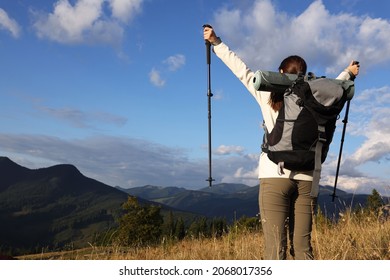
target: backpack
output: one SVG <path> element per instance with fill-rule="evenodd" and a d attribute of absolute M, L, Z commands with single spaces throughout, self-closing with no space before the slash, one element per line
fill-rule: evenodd
<path fill-rule="evenodd" d="M 262 147 L 262 151 L 266 152 L 269 159 L 278 165 L 278 173 L 282 174 L 284 168 L 295 171 L 310 171 L 314 170 L 313 175 L 312 191 L 311 195 L 315 197 L 318 196 L 321 165 L 326 159 L 330 144 L 332 141 L 336 126 L 336 122 L 346 102 L 352 98 L 354 93 L 354 85 L 353 81 L 330 79 L 323 77 L 317 78 L 311 73 L 307 76 L 265 72 L 261 74 L 264 82 L 264 76 L 270 82 L 270 75 L 275 77 L 288 75 L 288 79 L 279 77 L 276 80 L 278 84 L 276 88 L 268 89 L 270 91 L 275 90 L 280 92 L 284 89 L 284 100 L 282 108 L 279 110 L 275 125 L 271 132 L 267 130 L 264 124 L 263 126 L 265 130 Z M 254 76 L 259 78 L 258 73 Z M 265 89 L 259 87 L 260 91 Z"/>

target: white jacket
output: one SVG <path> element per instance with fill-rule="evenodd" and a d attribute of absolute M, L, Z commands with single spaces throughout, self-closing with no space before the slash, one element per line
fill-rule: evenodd
<path fill-rule="evenodd" d="M 273 110 L 268 103 L 270 92 L 262 91 L 256 91 L 253 86 L 252 80 L 254 75 L 253 71 L 247 67 L 245 63 L 233 52 L 229 49 L 227 45 L 222 42 L 213 47 L 215 53 L 237 77 L 244 85 L 256 100 L 260 107 L 265 125 L 268 131 L 273 130 L 278 113 Z M 268 158 L 267 154 L 261 151 L 259 162 L 259 178 L 288 178 L 297 180 L 312 181 L 312 171 L 306 172 L 298 172 L 285 169 L 283 175 L 278 175 L 278 166 Z M 349 74 L 346 72 L 342 72 L 337 79 L 349 79 Z"/>

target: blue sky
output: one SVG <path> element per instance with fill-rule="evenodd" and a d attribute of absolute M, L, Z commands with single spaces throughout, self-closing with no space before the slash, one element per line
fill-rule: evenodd
<path fill-rule="evenodd" d="M 218 35 L 247 62 L 252 69 L 275 70 L 283 58 L 291 54 L 299 54 L 307 60 L 309 71 L 334 78 L 353 59 L 361 61 L 361 72 L 356 81 L 356 92 L 351 104 L 338 187 L 351 192 L 370 193 L 374 187 L 383 195 L 390 196 L 390 84 L 389 80 L 390 44 L 390 2 L 361 0 L 313 1 L 228 0 L 224 1 L 200 0 L 185 1 L 175 0 L 54 0 L 48 1 L 0 0 L 0 154 L 30 168 L 39 168 L 64 163 L 75 164 L 82 173 L 112 186 L 133 187 L 149 184 L 198 188 L 207 186 L 208 169 L 207 136 L 207 69 L 202 27 L 205 22 L 213 25 Z M 257 184 L 257 164 L 262 135 L 260 109 L 253 98 L 220 60 L 211 56 L 213 152 L 213 176 L 217 182 L 244 183 L 253 186 Z M 323 167 L 322 184 L 333 185 L 342 128 L 340 120 L 328 158 Z"/>

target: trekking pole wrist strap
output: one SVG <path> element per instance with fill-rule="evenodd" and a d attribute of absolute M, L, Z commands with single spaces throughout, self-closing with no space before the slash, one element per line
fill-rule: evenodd
<path fill-rule="evenodd" d="M 214 46 L 215 46 L 219 45 L 222 41 L 220 37 L 216 37 L 218 38 L 211 44 Z"/>
<path fill-rule="evenodd" d="M 354 81 L 356 77 L 356 75 L 352 73 L 349 69 L 345 69 L 345 71 L 349 74 L 351 82 L 352 81 Z"/>

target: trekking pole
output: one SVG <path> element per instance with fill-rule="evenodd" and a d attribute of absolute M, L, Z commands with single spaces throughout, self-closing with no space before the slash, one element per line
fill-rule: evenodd
<path fill-rule="evenodd" d="M 343 122 L 344 123 L 343 128 L 341 140 L 340 149 L 339 153 L 337 166 L 335 180 L 333 194 L 331 195 L 332 197 L 332 202 L 334 202 L 336 195 L 336 190 L 339 172 L 340 165 L 342 153 L 343 146 L 346 128 L 346 126 L 348 122 L 348 116 L 350 104 L 350 100 L 347 101 L 345 116 Z"/>
<path fill-rule="evenodd" d="M 205 40 L 206 50 L 206 55 L 207 69 L 208 67 L 207 74 L 207 86 L 208 108 L 208 151 L 209 171 L 209 175 L 208 179 L 205 180 L 209 182 L 209 187 L 213 186 L 212 185 L 212 182 L 215 181 L 212 177 L 212 151 L 211 144 L 212 146 L 211 137 L 211 98 L 213 95 L 211 92 L 211 59 L 210 55 L 211 51 L 211 43 L 207 40 Z M 211 27 L 210 25 L 206 24 L 202 28 L 208 27 L 212 28 Z"/>

